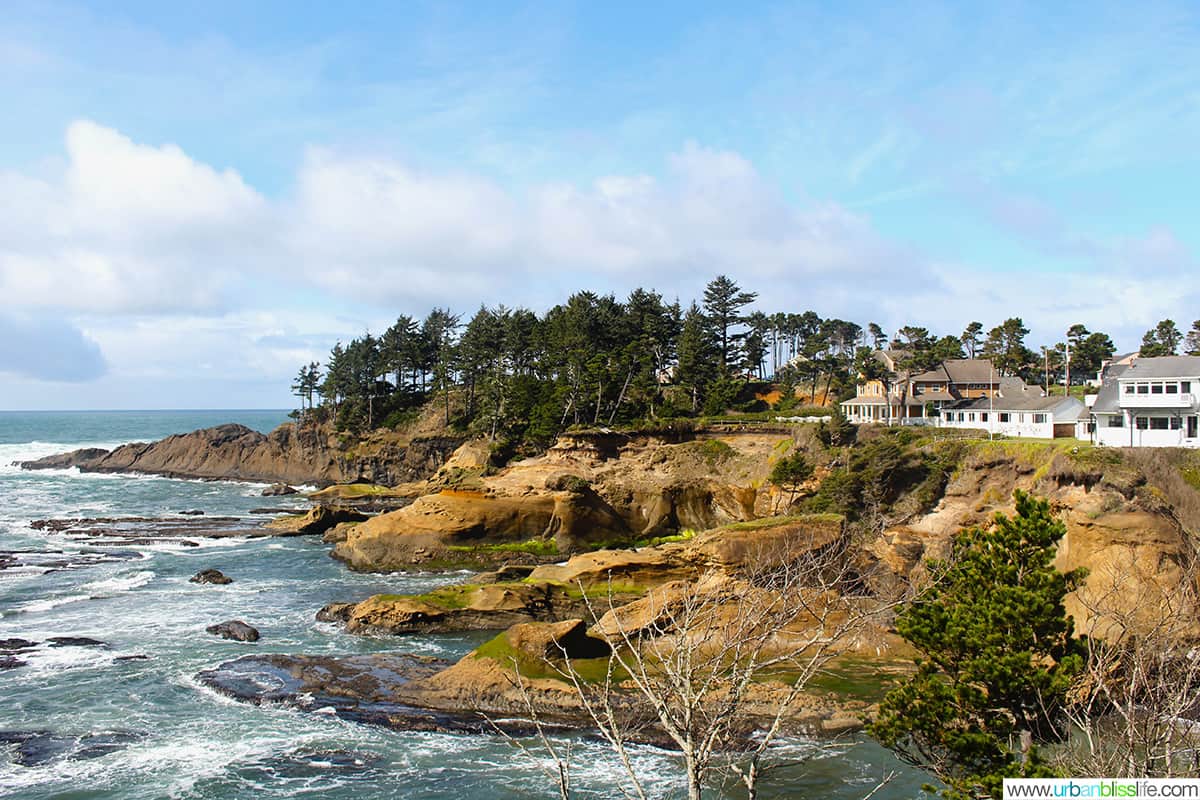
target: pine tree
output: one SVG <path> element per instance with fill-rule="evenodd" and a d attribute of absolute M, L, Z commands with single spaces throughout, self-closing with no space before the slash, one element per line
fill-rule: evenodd
<path fill-rule="evenodd" d="M 752 303 L 757 297 L 757 293 L 745 292 L 731 279 L 723 275 L 719 275 L 707 285 L 704 292 L 703 303 L 706 317 L 712 327 L 718 346 L 721 372 L 727 376 L 730 368 L 738 363 L 739 341 L 741 337 L 732 330 L 734 326 L 744 321 L 740 313 L 742 308 Z"/>
<path fill-rule="evenodd" d="M 921 652 L 915 675 L 887 694 L 870 732 L 904 759 L 933 773 L 946 785 L 941 794 L 954 800 L 1001 796 L 1002 777 L 1048 777 L 1053 775 L 1039 757 L 1037 743 L 1061 741 L 1067 731 L 1062 709 L 1071 680 L 1081 667 L 1084 644 L 1072 637 L 1073 622 L 1066 614 L 1062 599 L 1082 581 L 1083 571 L 1061 574 L 1052 567 L 1057 543 L 1065 533 L 1065 525 L 1053 517 L 1048 503 L 1017 491 L 1015 517 L 997 514 L 993 526 L 969 528 L 956 535 L 950 561 L 932 563 L 933 585 L 899 615 L 896 626 L 900 634 Z"/>

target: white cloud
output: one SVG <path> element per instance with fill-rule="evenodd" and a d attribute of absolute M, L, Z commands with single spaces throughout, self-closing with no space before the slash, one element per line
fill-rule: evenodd
<path fill-rule="evenodd" d="M 935 262 L 876 233 L 870 220 L 835 203 L 790 198 L 739 154 L 689 143 L 667 158 L 662 175 L 608 175 L 587 183 L 543 183 L 518 191 L 471 172 L 425 172 L 391 159 L 312 149 L 298 169 L 292 191 L 268 200 L 234 172 L 206 165 L 172 145 L 148 146 L 92 122 L 76 122 L 67 131 L 65 161 L 47 173 L 0 173 L 0 291 L 11 306 L 82 321 L 104 351 L 73 374 L 108 358 L 113 373 L 152 383 L 181 376 L 250 381 L 291 374 L 297 363 L 322 355 L 333 337 L 359 335 L 368 324 L 378 331 L 392 313 L 422 313 L 435 303 L 468 313 L 477 303 L 545 306 L 580 288 L 622 292 L 641 284 L 689 301 L 715 273 L 728 273 L 759 294 L 765 310 L 805 310 L 891 326 L 911 322 L 954 333 L 972 318 L 989 325 L 1018 314 L 1047 341 L 1078 320 L 1129 340 L 1163 316 L 1186 317 L 1199 298 L 1178 292 L 1179 279 L 1196 271 L 1195 257 L 1168 229 L 1155 229 L 1138 238 L 1088 247 L 1088 267 L 1045 275 Z M 1063 231 L 1026 214 L 1017 218 L 1036 235 L 1061 240 Z M 312 308 L 317 295 L 323 315 L 297 309 L 274 316 L 264 308 L 287 308 L 297 294 Z M 89 340 L 67 338 L 84 354 Z M 354 309 L 351 320 L 334 317 L 343 309 Z M 320 317 L 319 330 L 302 320 Z"/>
<path fill-rule="evenodd" d="M 248 263 L 261 236 L 270 234 L 269 207 L 233 170 L 219 171 L 192 159 L 174 145 L 155 147 L 137 144 L 116 132 L 86 120 L 70 125 L 66 138 L 66 165 L 60 174 L 47 179 L 11 173 L 0 175 L 0 292 L 24 306 L 94 311 L 164 310 L 211 307 L 219 303 L 234 271 Z"/>

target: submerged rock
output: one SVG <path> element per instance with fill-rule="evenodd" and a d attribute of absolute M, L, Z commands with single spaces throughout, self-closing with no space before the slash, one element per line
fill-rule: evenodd
<path fill-rule="evenodd" d="M 215 569 L 207 569 L 199 572 L 188 580 L 190 582 L 200 584 L 227 585 L 234 581 L 225 575 L 219 570 Z"/>
<path fill-rule="evenodd" d="M 239 620 L 232 620 L 207 627 L 206 632 L 226 639 L 245 642 L 257 642 L 260 637 L 259 631 L 253 627 Z"/>
<path fill-rule="evenodd" d="M 64 735 L 42 730 L 28 731 L 0 731 L 0 744 L 9 746 L 11 762 L 25 767 L 38 766 L 63 758 L 82 760 L 97 758 L 123 748 L 143 738 L 143 734 L 124 731 L 112 731 L 92 733 L 79 736 Z"/>
<path fill-rule="evenodd" d="M 297 489 L 285 483 L 276 483 L 262 490 L 261 495 L 265 497 L 293 495 L 298 493 Z"/>
<path fill-rule="evenodd" d="M 37 646 L 38 642 L 20 638 L 9 638 L 0 640 L 0 653 L 17 653 L 26 651 Z"/>
<path fill-rule="evenodd" d="M 47 642 L 50 647 L 108 647 L 108 644 L 100 640 L 88 637 L 66 636 L 57 636 L 48 638 Z"/>
<path fill-rule="evenodd" d="M 6 670 L 26 666 L 27 662 L 13 656 L 5 655 L 0 657 L 0 670 Z"/>

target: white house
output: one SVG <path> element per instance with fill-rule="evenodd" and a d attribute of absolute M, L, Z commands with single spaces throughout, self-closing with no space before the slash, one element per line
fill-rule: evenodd
<path fill-rule="evenodd" d="M 1200 447 L 1200 356 L 1170 356 L 1134 359 L 1130 364 L 1111 364 L 1103 371 L 1101 389 L 1091 410 L 1092 422 L 1091 439 L 1097 444 L 1121 447 Z"/>
<path fill-rule="evenodd" d="M 999 392 L 994 397 L 965 400 L 942 409 L 938 427 L 976 429 L 1012 437 L 1037 438 L 1062 438 L 1075 436 L 1077 422 L 1085 411 L 1085 404 L 1074 397 L 1044 396 L 1039 390 L 1026 389 L 1015 392 Z"/>

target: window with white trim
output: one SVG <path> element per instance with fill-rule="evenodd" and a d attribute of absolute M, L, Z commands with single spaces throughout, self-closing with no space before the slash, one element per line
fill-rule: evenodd
<path fill-rule="evenodd" d="M 1042 413 L 1034 413 L 1033 416 L 1033 422 L 1036 424 L 1044 424 L 1046 421 L 1046 414 Z"/>

